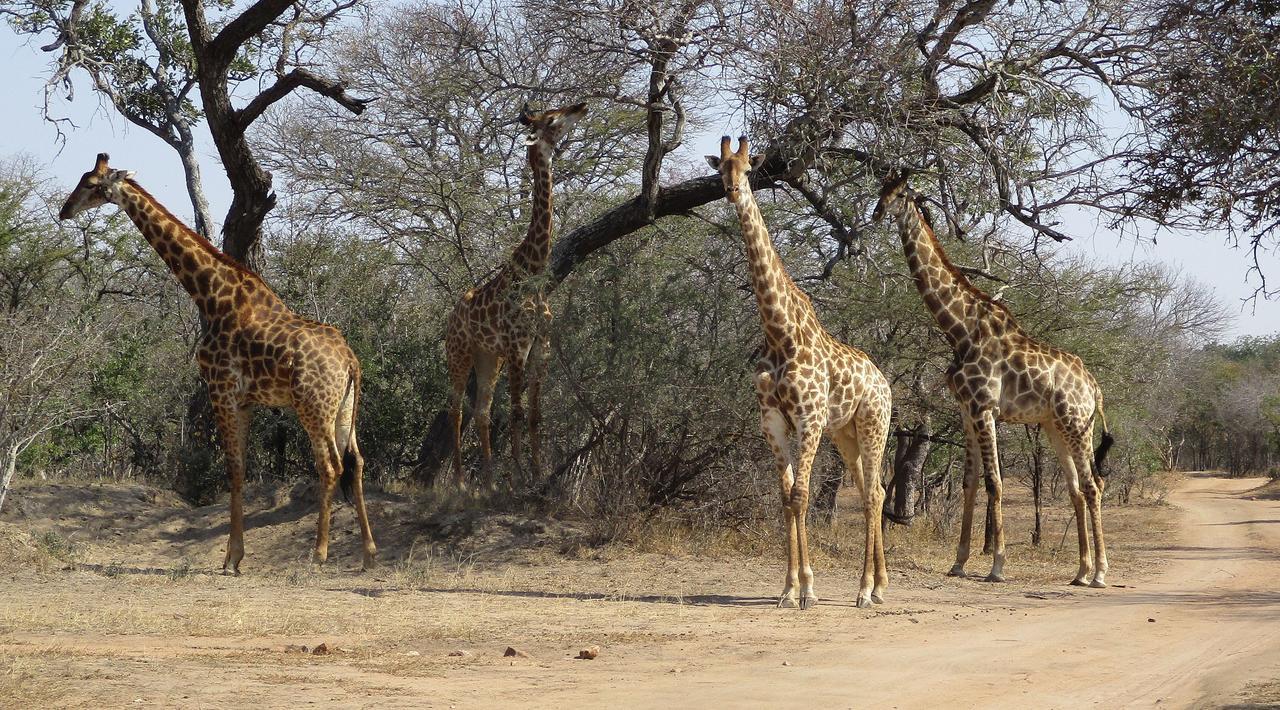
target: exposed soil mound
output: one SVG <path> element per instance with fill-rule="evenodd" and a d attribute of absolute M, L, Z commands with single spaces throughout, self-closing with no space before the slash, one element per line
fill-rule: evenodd
<path fill-rule="evenodd" d="M 1264 485 L 1247 491 L 1242 494 L 1246 498 L 1258 500 L 1280 500 L 1280 479 L 1275 479 Z"/>
<path fill-rule="evenodd" d="M 0 518 L 24 543 L 0 541 L 0 554 L 37 547 L 30 540 L 47 538 L 74 552 L 77 563 L 115 565 L 135 570 L 161 572 L 180 565 L 200 569 L 220 567 L 230 526 L 227 500 L 195 508 L 170 491 L 141 484 L 65 484 L 25 483 L 12 489 Z M 412 554 L 441 553 L 454 557 L 481 557 L 489 561 L 505 561 L 521 549 L 548 547 L 560 548 L 578 541 L 583 535 L 569 523 L 485 510 L 481 502 L 471 501 L 462 510 L 445 506 L 437 510 L 402 495 L 370 491 L 366 499 L 381 564 L 394 564 Z M 313 481 L 300 480 L 290 485 L 249 485 L 245 490 L 246 570 L 279 570 L 310 559 L 314 544 L 318 495 Z M 330 561 L 340 568 L 358 566 L 361 558 L 358 526 L 353 507 L 336 495 L 331 524 Z"/>

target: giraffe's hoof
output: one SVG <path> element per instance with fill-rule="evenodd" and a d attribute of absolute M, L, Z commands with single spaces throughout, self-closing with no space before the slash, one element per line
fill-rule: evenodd
<path fill-rule="evenodd" d="M 946 574 L 946 576 L 953 577 L 958 577 L 962 578 L 967 576 L 962 565 L 954 565 Z"/>
<path fill-rule="evenodd" d="M 240 572 L 237 567 L 233 568 L 233 567 L 224 566 L 222 570 L 222 576 L 233 576 L 237 577 L 240 576 Z"/>
<path fill-rule="evenodd" d="M 1003 574 L 993 572 L 984 578 L 984 581 L 991 583 L 1002 583 L 1006 581 Z"/>
<path fill-rule="evenodd" d="M 363 571 L 369 571 L 378 567 L 375 556 L 366 554 L 363 559 L 361 569 Z"/>
<path fill-rule="evenodd" d="M 882 594 L 876 593 L 873 592 L 870 598 L 874 604 L 883 604 L 884 600 Z"/>
<path fill-rule="evenodd" d="M 795 597 L 783 595 L 779 600 L 776 607 L 780 609 L 787 608 L 797 608 L 798 605 Z"/>
<path fill-rule="evenodd" d="M 1100 579 L 1095 578 L 1095 579 L 1089 582 L 1088 586 L 1092 588 L 1107 588 L 1108 585 Z"/>
<path fill-rule="evenodd" d="M 1079 577 L 1072 580 L 1070 584 L 1074 586 L 1089 586 L 1089 582 L 1083 577 Z"/>
<path fill-rule="evenodd" d="M 818 601 L 817 597 L 813 595 L 804 595 L 800 597 L 799 608 L 802 610 L 806 610 L 816 605 Z"/>
<path fill-rule="evenodd" d="M 872 597 L 868 596 L 859 596 L 855 605 L 859 608 L 871 608 L 873 605 Z"/>

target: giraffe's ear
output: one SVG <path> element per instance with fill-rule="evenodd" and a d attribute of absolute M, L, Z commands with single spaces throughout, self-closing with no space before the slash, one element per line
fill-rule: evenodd
<path fill-rule="evenodd" d="M 752 171 L 759 169 L 763 164 L 765 160 L 765 156 L 761 154 L 755 154 L 750 157 L 750 167 Z"/>
<path fill-rule="evenodd" d="M 718 171 L 720 169 L 721 161 L 719 157 L 711 155 L 706 155 L 705 158 L 709 166 L 713 169 Z"/>
<path fill-rule="evenodd" d="M 527 101 L 522 107 L 518 120 L 523 125 L 528 126 L 533 124 L 533 114 Z"/>
<path fill-rule="evenodd" d="M 116 180 L 128 180 L 133 178 L 135 174 L 135 171 L 129 170 L 117 170 L 112 172 L 112 178 Z"/>

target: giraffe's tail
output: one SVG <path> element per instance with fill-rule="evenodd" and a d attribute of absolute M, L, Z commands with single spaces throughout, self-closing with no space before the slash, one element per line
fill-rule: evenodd
<path fill-rule="evenodd" d="M 340 477 L 339 483 L 345 502 L 351 503 L 354 492 L 355 473 L 354 475 L 355 460 L 353 454 L 349 449 L 343 453 L 342 462 L 342 473 Z"/>
<path fill-rule="evenodd" d="M 360 389 L 359 382 L 360 378 L 358 371 L 351 371 L 344 400 L 348 397 L 353 397 L 346 439 L 340 443 L 341 449 L 341 471 L 339 483 L 345 501 L 351 503 L 354 490 L 356 470 L 355 445 L 356 435 L 356 424 L 359 405 Z"/>
<path fill-rule="evenodd" d="M 1106 478 L 1106 473 L 1103 467 L 1104 460 L 1107 454 L 1116 441 L 1109 431 L 1106 421 L 1105 414 L 1103 407 L 1101 393 L 1097 393 L 1097 411 L 1101 425 L 1102 431 L 1100 442 L 1094 453 L 1093 470 L 1093 474 L 1101 478 Z"/>

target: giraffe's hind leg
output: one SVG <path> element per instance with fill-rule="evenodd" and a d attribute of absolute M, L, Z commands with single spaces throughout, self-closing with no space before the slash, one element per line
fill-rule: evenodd
<path fill-rule="evenodd" d="M 1058 457 L 1074 510 L 1074 516 L 1076 520 L 1079 555 L 1079 565 L 1077 573 L 1070 583 L 1077 586 L 1086 586 L 1093 572 L 1093 567 L 1089 552 L 1089 537 L 1086 516 L 1086 500 L 1081 488 L 1080 473 L 1073 451 L 1054 423 L 1045 428 L 1049 439 Z"/>
<path fill-rule="evenodd" d="M 868 496 L 870 500 L 868 514 L 872 517 L 867 523 L 875 538 L 874 548 L 875 562 L 872 601 L 882 604 L 888 584 L 887 564 L 884 549 L 884 535 L 883 512 L 885 493 L 881 472 L 888 435 L 891 411 L 891 405 L 886 401 L 883 406 L 873 406 L 858 411 L 861 417 L 858 429 L 863 464 L 862 468 Z"/>
<path fill-rule="evenodd" d="M 973 422 L 966 418 L 964 422 L 966 450 L 963 477 L 963 502 L 961 528 L 955 563 L 947 575 L 958 577 L 966 576 L 964 567 L 969 559 L 977 481 L 982 464 L 977 439 L 973 429 Z"/>
<path fill-rule="evenodd" d="M 1087 439 L 1082 436 L 1076 448 L 1076 465 L 1078 470 L 1088 472 L 1081 476 L 1084 495 L 1087 506 L 1092 532 L 1094 572 L 1088 586 L 1095 588 L 1107 588 L 1105 577 L 1108 567 L 1102 523 L 1101 506 L 1104 483 L 1102 479 L 1092 473 L 1092 462 Z"/>
<path fill-rule="evenodd" d="M 314 462 L 319 481 L 319 503 L 314 558 L 314 563 L 321 564 L 327 562 L 332 499 L 341 468 L 341 462 L 332 432 L 327 430 L 321 425 L 314 424 L 308 427 L 304 421 L 304 426 L 308 431 L 312 446 Z"/>
<path fill-rule="evenodd" d="M 855 424 L 850 424 L 844 428 L 832 432 L 832 440 L 858 490 L 864 509 L 864 521 L 866 525 L 866 547 L 864 553 L 864 563 L 856 605 L 860 608 L 870 608 L 874 602 L 881 602 L 883 589 L 875 589 L 875 547 L 878 530 L 872 530 L 871 501 L 868 492 L 867 478 L 864 471 L 864 461 Z"/>
<path fill-rule="evenodd" d="M 363 551 L 362 560 L 362 569 L 367 570 L 373 569 L 377 564 L 376 560 L 377 548 L 373 537 L 367 512 L 363 488 L 363 477 L 364 461 L 353 432 L 347 450 L 351 458 L 351 463 L 354 467 L 354 479 L 352 485 L 354 501 L 361 531 Z"/>
<path fill-rule="evenodd" d="M 375 568 L 377 549 L 373 537 L 368 517 L 363 490 L 363 478 L 364 460 L 358 445 L 356 429 L 356 403 L 358 399 L 359 382 L 356 380 L 343 398 L 334 427 L 334 449 L 330 459 L 338 462 L 339 482 L 343 481 L 349 472 L 351 477 L 350 481 L 351 493 L 361 532 L 363 552 L 362 569 L 367 570 Z"/>

